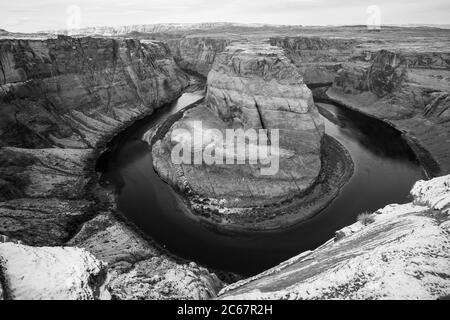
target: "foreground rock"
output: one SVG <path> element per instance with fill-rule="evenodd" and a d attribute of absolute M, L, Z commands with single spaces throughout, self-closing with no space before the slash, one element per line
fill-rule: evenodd
<path fill-rule="evenodd" d="M 401 205 L 393 204 L 377 211 L 367 218 L 336 232 L 336 237 L 313 251 L 305 252 L 271 269 L 252 278 L 238 282 L 223 289 L 220 294 L 220 299 L 435 299 L 450 295 L 450 175 L 427 181 L 418 181 L 411 191 L 413 202 Z"/>
<path fill-rule="evenodd" d="M 11 243 L 0 243 L 0 289 L 0 298 L 3 290 L 3 299 L 48 300 L 103 299 L 109 299 L 110 295 L 106 287 L 108 280 L 106 264 L 96 259 L 93 255 L 82 249 L 66 247 L 32 247 Z"/>
<path fill-rule="evenodd" d="M 133 227 L 107 213 L 102 213 L 84 225 L 80 231 L 68 244 L 74 246 L 83 247 L 100 259 L 108 263 L 110 276 L 109 291 L 114 299 L 206 299 L 214 297 L 223 284 L 214 273 L 210 273 L 207 269 L 190 262 L 173 257 L 150 240 L 143 238 Z"/>
<path fill-rule="evenodd" d="M 208 73 L 206 101 L 174 117 L 163 126 L 155 136 L 153 148 L 153 159 L 155 168 L 162 178 L 186 194 L 196 196 L 199 212 L 212 211 L 214 206 L 224 218 L 225 225 L 233 214 L 241 214 L 241 221 L 254 208 L 290 200 L 296 195 L 302 194 L 314 186 L 321 171 L 322 142 L 324 131 L 323 122 L 313 102 L 311 91 L 304 85 L 302 77 L 278 48 L 263 44 L 244 43 L 231 45 L 215 58 L 212 70 Z M 235 149 L 226 140 L 227 129 L 242 130 L 254 129 L 279 130 L 279 139 L 270 141 L 273 137 L 271 132 L 263 134 L 269 145 L 278 145 L 279 150 L 266 156 L 270 164 L 250 163 L 250 157 L 255 154 L 261 154 L 262 139 L 250 136 Z M 179 164 L 172 162 L 172 150 L 180 143 L 185 147 L 188 160 L 193 159 L 196 152 L 205 154 L 209 150 L 213 150 L 215 159 L 220 159 L 212 163 L 194 164 L 186 162 Z M 245 163 L 236 163 L 241 152 Z M 272 216 L 283 211 L 278 208 L 272 210 Z M 202 137 L 200 144 L 194 140 L 196 135 Z M 271 162 L 271 156 L 276 157 L 277 163 Z M 232 159 L 232 164 L 226 163 L 227 157 Z"/>

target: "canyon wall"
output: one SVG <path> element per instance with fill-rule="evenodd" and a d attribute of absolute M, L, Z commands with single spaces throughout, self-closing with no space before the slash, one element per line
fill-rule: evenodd
<path fill-rule="evenodd" d="M 123 124 L 174 99 L 187 84 L 187 77 L 175 66 L 167 46 L 161 43 L 151 43 L 143 44 L 136 40 L 126 40 L 61 37 L 57 39 L 40 40 L 0 40 L 1 86 L 0 97 L 2 104 L 0 130 L 0 145 L 33 148 L 42 148 L 55 146 L 69 148 L 93 148 L 104 138 Z"/>
<path fill-rule="evenodd" d="M 418 181 L 411 190 L 412 202 L 404 204 L 390 204 L 355 223 L 335 232 L 336 236 L 313 251 L 306 251 L 254 277 L 236 283 L 224 288 L 219 295 L 219 299 L 405 299 L 435 299 L 447 297 L 450 292 L 450 244 L 449 240 L 450 222 L 450 175 L 426 181 Z"/>
<path fill-rule="evenodd" d="M 111 297 L 106 287 L 108 280 L 106 263 L 100 261 L 88 252 L 80 248 L 60 247 L 32 247 L 9 242 L 0 244 L 0 289 L 0 299 L 3 290 L 3 299 L 26 300 L 63 300 L 110 299 Z"/>
<path fill-rule="evenodd" d="M 113 298 L 204 298 L 213 296 L 221 284 L 217 277 L 202 267 L 174 258 L 150 240 L 145 238 L 132 226 L 121 220 L 111 190 L 100 188 L 94 168 L 96 158 L 108 140 L 135 120 L 172 101 L 180 95 L 189 82 L 189 78 L 175 63 L 168 47 L 161 42 L 96 38 L 74 38 L 61 36 L 56 39 L 38 40 L 0 40 L 0 173 L 0 235 L 16 239 L 26 245 L 39 246 L 55 246 L 68 245 L 84 248 L 106 263 L 110 280 L 108 290 Z M 19 277 L 21 271 L 10 268 L 7 261 L 20 261 L 24 251 L 43 257 L 35 259 L 36 271 L 48 268 L 50 253 L 44 253 L 45 249 L 6 247 L 7 251 L 0 250 L 1 259 L 0 268 L 7 268 L 5 277 Z M 32 291 L 38 289 L 33 281 L 17 284 Z M 55 248 L 50 255 L 62 260 L 64 252 Z M 5 298 L 29 298 L 21 292 Z M 10 287 L 15 293 L 16 281 Z M 99 298 L 95 294 L 85 298 Z"/>

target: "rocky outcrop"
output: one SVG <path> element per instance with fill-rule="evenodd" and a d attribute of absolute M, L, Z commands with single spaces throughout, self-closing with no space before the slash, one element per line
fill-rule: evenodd
<path fill-rule="evenodd" d="M 241 228 L 274 228 L 280 226 L 280 220 L 259 226 L 265 220 L 289 213 L 291 223 L 296 211 L 298 218 L 305 219 L 318 209 L 320 200 L 308 198 L 306 193 L 321 194 L 323 202 L 329 201 L 329 195 L 334 193 L 351 174 L 351 165 L 342 164 L 352 162 L 344 156 L 333 164 L 337 176 L 335 180 L 328 176 L 333 170 L 325 170 L 327 177 L 320 178 L 322 157 L 328 161 L 330 157 L 325 156 L 321 146 L 324 130 L 323 122 L 313 102 L 311 92 L 304 84 L 301 75 L 283 54 L 281 49 L 266 44 L 238 43 L 231 45 L 214 60 L 213 67 L 208 76 L 205 102 L 177 115 L 163 125 L 152 140 L 154 167 L 162 178 L 188 196 L 190 204 L 198 215 L 228 227 L 233 226 Z M 254 129 L 279 130 L 279 137 L 269 143 L 279 144 L 278 167 L 273 173 L 266 174 L 261 170 L 269 166 L 250 162 L 250 152 L 259 153 L 258 139 L 249 138 L 235 149 L 231 148 L 225 140 L 227 129 L 242 130 Z M 194 153 L 212 149 L 216 156 L 223 159 L 222 163 L 210 163 L 201 165 L 193 163 L 173 163 L 172 149 L 180 143 L 189 147 L 189 159 L 195 158 Z M 280 203 L 289 203 L 300 194 L 310 210 L 303 212 L 298 203 L 288 208 Z M 333 187 L 317 190 L 315 186 L 325 180 L 333 181 Z M 192 139 L 198 134 L 204 138 L 200 145 Z M 235 163 L 240 152 L 244 155 L 244 163 Z M 266 140 L 272 139 L 271 133 L 265 133 Z M 233 160 L 231 164 L 224 161 L 227 156 Z M 346 151 L 338 151 L 344 155 Z"/>
<path fill-rule="evenodd" d="M 214 37 L 192 36 L 188 36 L 180 39 L 171 39 L 167 40 L 167 43 L 175 60 L 180 67 L 185 70 L 191 71 L 206 77 L 211 69 L 216 55 L 225 50 L 225 47 L 233 40 L 228 37 Z"/>
<path fill-rule="evenodd" d="M 108 280 L 106 264 L 96 259 L 93 255 L 82 249 L 66 247 L 32 247 L 11 243 L 0 243 L 0 280 L 3 293 L 3 299 L 28 300 L 55 300 L 96 299 L 110 299 L 110 295 L 106 287 Z"/>
<path fill-rule="evenodd" d="M 113 299 L 206 299 L 214 297 L 223 284 L 214 273 L 211 273 L 206 269 L 194 263 L 176 258 L 172 256 L 150 240 L 146 239 L 136 231 L 134 227 L 106 212 L 100 214 L 90 221 L 84 224 L 80 232 L 67 244 L 84 248 L 103 261 L 108 262 L 110 281 L 108 287 Z"/>
<path fill-rule="evenodd" d="M 218 296 L 222 299 L 435 299 L 449 295 L 450 291 L 450 175 L 426 181 L 418 181 L 411 191 L 413 202 L 405 204 L 391 204 L 373 213 L 369 223 L 364 224 L 360 221 L 336 232 L 336 237 L 313 251 L 307 251 L 273 268 L 254 277 L 236 283 L 224 288 Z"/>

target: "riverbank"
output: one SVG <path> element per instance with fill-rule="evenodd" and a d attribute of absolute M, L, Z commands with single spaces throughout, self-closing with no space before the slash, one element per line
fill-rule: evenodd
<path fill-rule="evenodd" d="M 423 167 L 424 171 L 429 178 L 450 172 L 450 155 L 447 148 L 450 141 L 450 129 L 446 123 L 441 124 L 443 127 L 418 116 L 406 118 L 398 118 L 390 116 L 389 106 L 369 94 L 357 96 L 349 94 L 346 94 L 335 88 L 330 88 L 325 92 L 326 100 L 331 102 L 358 112 L 381 121 L 401 132 L 405 139 L 409 144 Z"/>

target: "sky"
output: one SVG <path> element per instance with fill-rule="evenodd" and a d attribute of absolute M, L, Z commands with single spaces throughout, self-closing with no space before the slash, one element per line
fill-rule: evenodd
<path fill-rule="evenodd" d="M 367 20 L 377 15 L 382 24 L 450 24 L 450 0 L 334 0 L 26 0 L 0 0 L 0 28 L 16 32 L 31 32 L 45 30 L 65 29 L 68 27 L 113 26 L 139 24 L 170 23 L 227 22 L 305 25 L 333 25 L 366 24 Z M 368 6 L 377 6 L 377 10 L 367 12 Z"/>

